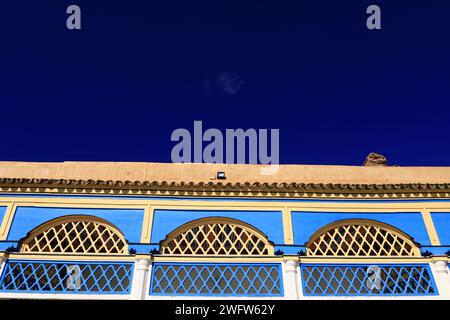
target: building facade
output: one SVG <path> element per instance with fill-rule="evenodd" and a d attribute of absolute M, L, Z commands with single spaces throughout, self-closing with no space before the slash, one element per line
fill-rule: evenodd
<path fill-rule="evenodd" d="M 59 163 L 2 162 L 0 168 L 0 298 L 89 299 L 362 299 L 450 299 L 450 278 L 448 266 L 450 247 L 450 167 L 329 166 L 280 165 L 273 175 L 261 174 L 262 165 L 63 162 Z"/>

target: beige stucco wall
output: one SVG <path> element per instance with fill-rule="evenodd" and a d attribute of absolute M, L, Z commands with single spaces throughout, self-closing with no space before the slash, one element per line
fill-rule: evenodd
<path fill-rule="evenodd" d="M 261 175 L 262 165 L 230 164 L 187 164 L 153 163 L 111 162 L 72 162 L 50 163 L 22 162 L 0 162 L 0 178 L 23 178 L 95 180 L 132 181 L 205 182 L 215 181 L 216 173 L 223 170 L 228 178 L 222 182 L 228 183 L 263 182 L 273 183 L 278 182 L 319 183 L 381 184 L 390 183 L 394 184 L 401 183 L 450 183 L 450 167 L 380 167 L 346 166 L 291 165 L 280 165 L 278 172 L 274 175 Z"/>

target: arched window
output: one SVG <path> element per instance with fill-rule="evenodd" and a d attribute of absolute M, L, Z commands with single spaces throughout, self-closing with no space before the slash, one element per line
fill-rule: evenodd
<path fill-rule="evenodd" d="M 420 256 L 420 251 L 416 243 L 407 235 L 401 231 L 389 225 L 375 221 L 369 220 L 358 220 L 343 220 L 330 224 L 319 230 L 312 236 L 306 245 L 307 256 Z"/>
<path fill-rule="evenodd" d="M 161 243 L 161 254 L 187 255 L 274 255 L 273 245 L 262 232 L 241 221 L 227 218 L 205 218 L 190 222 L 178 228 L 169 234 Z"/>
<path fill-rule="evenodd" d="M 66 253 L 81 254 L 85 253 L 94 254 L 120 254 L 127 253 L 127 243 L 122 233 L 114 226 L 105 220 L 91 216 L 65 216 L 47 222 L 32 230 L 21 243 L 20 252 L 60 253 Z"/>

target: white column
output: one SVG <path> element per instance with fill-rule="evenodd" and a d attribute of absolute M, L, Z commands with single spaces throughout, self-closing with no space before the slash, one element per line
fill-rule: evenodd
<path fill-rule="evenodd" d="M 4 256 L 0 256 L 0 277 L 1 277 L 7 258 L 3 255 Z"/>
<path fill-rule="evenodd" d="M 151 263 L 149 258 L 138 257 L 135 262 L 133 278 L 132 282 L 131 295 L 131 300 L 141 300 L 145 299 L 146 292 L 147 288 L 147 280 Z"/>
<path fill-rule="evenodd" d="M 293 260 L 287 260 L 283 262 L 282 267 L 283 273 L 283 277 L 284 295 L 285 299 L 291 300 L 295 300 L 299 299 L 299 282 L 300 280 L 297 274 L 298 270 L 298 265 L 297 261 Z"/>
<path fill-rule="evenodd" d="M 439 297 L 446 300 L 450 299 L 450 275 L 448 267 L 448 262 L 447 257 L 436 257 L 436 256 L 432 258 L 432 262 L 430 263 L 436 285 L 439 291 L 440 296 Z"/>

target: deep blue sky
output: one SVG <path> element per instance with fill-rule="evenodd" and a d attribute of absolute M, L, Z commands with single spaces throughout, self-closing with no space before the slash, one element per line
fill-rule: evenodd
<path fill-rule="evenodd" d="M 0 160 L 53 161 L 77 160 L 116 161 L 170 161 L 171 131 L 180 127 L 192 130 L 193 120 L 202 120 L 205 128 L 280 128 L 280 159 L 282 163 L 359 165 L 370 151 L 386 154 L 391 165 L 450 165 L 450 2 L 441 0 L 349 1 L 254 1 L 250 0 L 230 1 L 77 0 L 67 1 L 33 0 L 2 1 L 0 13 L 0 77 L 1 139 Z M 77 3 L 82 9 L 82 31 L 66 30 L 66 6 Z M 382 30 L 370 31 L 366 29 L 366 7 L 376 3 L 382 8 Z M 223 76 L 243 82 L 236 93 L 227 91 L 218 79 Z"/>

